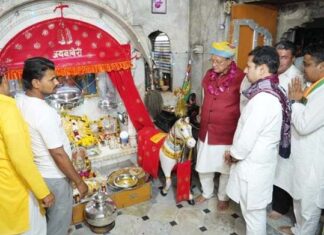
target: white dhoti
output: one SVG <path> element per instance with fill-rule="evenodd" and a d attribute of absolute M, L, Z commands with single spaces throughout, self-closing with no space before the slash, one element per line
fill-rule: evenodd
<path fill-rule="evenodd" d="M 200 182 L 202 187 L 203 192 L 202 195 L 204 198 L 209 199 L 214 195 L 214 177 L 215 173 L 199 173 Z M 226 187 L 228 182 L 229 176 L 228 174 L 221 174 L 219 180 L 219 185 L 218 189 L 217 196 L 220 201 L 227 201 L 230 199 L 229 198 L 226 193 Z"/>
<path fill-rule="evenodd" d="M 33 194 L 31 193 L 30 192 L 29 201 L 29 221 L 30 229 L 27 231 L 21 234 L 22 235 L 44 235 L 47 233 L 47 229 L 46 218 L 44 214 L 43 216 L 40 212 L 39 204 L 37 200 Z"/>
<path fill-rule="evenodd" d="M 231 145 L 208 145 L 208 132 L 206 136 L 205 142 L 198 140 L 198 144 L 197 147 L 198 149 L 196 165 L 196 170 L 199 174 L 200 181 L 203 191 L 202 196 L 207 199 L 211 198 L 214 194 L 214 176 L 216 172 L 222 173 L 221 174 L 219 181 L 218 194 L 218 199 L 222 201 L 227 201 L 229 199 L 226 193 L 226 187 L 228 180 L 230 167 L 225 163 L 224 156 L 224 152 L 229 149 Z"/>

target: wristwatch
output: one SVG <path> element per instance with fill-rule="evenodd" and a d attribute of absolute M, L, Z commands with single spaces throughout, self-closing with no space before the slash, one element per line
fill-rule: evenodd
<path fill-rule="evenodd" d="M 303 97 L 301 100 L 290 100 L 290 102 L 291 104 L 298 103 L 306 104 L 307 103 L 307 99 Z"/>

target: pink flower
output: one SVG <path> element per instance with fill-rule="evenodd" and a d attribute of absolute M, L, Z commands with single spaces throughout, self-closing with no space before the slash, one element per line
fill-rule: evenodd
<path fill-rule="evenodd" d="M 211 84 L 210 86 L 209 84 L 208 88 L 207 88 L 210 94 L 214 94 L 214 89 Z"/>
<path fill-rule="evenodd" d="M 214 87 L 210 84 L 207 88 L 208 92 L 212 95 L 219 95 L 219 94 L 224 92 L 229 89 L 229 86 L 234 78 L 237 70 L 236 64 L 233 61 L 230 65 L 230 68 L 227 74 L 227 75 L 226 79 L 221 83 L 223 84 L 219 84 L 219 87 Z M 210 81 L 213 81 L 217 79 L 218 78 L 218 74 L 216 72 L 212 71 L 211 70 L 210 77 Z"/>

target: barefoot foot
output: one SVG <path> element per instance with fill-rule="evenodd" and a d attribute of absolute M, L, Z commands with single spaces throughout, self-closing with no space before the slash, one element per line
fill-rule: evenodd
<path fill-rule="evenodd" d="M 199 196 L 195 198 L 195 203 L 198 205 L 203 203 L 208 200 L 208 199 L 204 197 L 201 195 L 199 195 Z"/>
<path fill-rule="evenodd" d="M 229 207 L 229 201 L 223 201 L 219 200 L 217 206 L 217 207 L 219 211 L 224 211 L 228 209 Z"/>
<path fill-rule="evenodd" d="M 282 214 L 276 211 L 272 210 L 268 215 L 268 216 L 270 219 L 277 220 L 282 217 Z"/>
<path fill-rule="evenodd" d="M 291 230 L 292 227 L 290 226 L 280 226 L 279 229 L 279 231 L 285 234 L 292 235 L 294 234 Z"/>

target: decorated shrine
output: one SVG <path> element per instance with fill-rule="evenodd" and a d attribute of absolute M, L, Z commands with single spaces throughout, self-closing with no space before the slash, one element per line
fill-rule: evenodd
<path fill-rule="evenodd" d="M 262 0 L 182 1 L 160 0 L 141 1 L 119 0 L 0 0 L 0 125 L 0 235 L 19 234 L 75 235 L 116 234 L 220 234 L 323 234 L 323 180 L 318 180 L 323 174 L 321 138 L 314 138 L 322 132 L 322 124 L 313 132 L 301 134 L 297 127 L 298 119 L 310 115 L 295 115 L 298 106 L 306 105 L 305 113 L 318 108 L 322 113 L 321 102 L 311 108 L 321 93 L 321 82 L 312 83 L 320 73 L 321 66 L 311 66 L 323 59 L 314 53 L 310 57 L 306 49 L 309 45 L 318 44 L 317 52 L 322 53 L 324 28 L 324 0 Z M 272 102 L 268 109 L 262 106 L 262 102 L 249 102 L 259 96 L 250 95 L 249 99 L 243 98 L 250 86 L 250 77 L 267 71 L 267 63 L 250 67 L 250 52 L 259 46 L 273 46 L 280 56 L 280 65 L 277 72 L 279 83 L 285 90 L 291 78 L 298 78 L 315 89 L 307 89 L 307 104 L 296 102 L 301 92 L 296 81 L 297 96 L 292 98 L 292 112 L 291 155 L 288 159 L 277 156 L 277 150 L 280 112 Z M 25 61 L 36 56 L 51 60 L 35 60 L 55 63 L 55 71 L 50 67 L 40 72 L 37 65 L 31 67 L 42 77 L 22 76 Z M 48 70 L 55 88 L 46 90 L 43 79 Z M 238 71 L 246 69 L 247 61 L 250 69 L 255 68 L 254 75 L 236 76 Z M 29 128 L 31 150 L 27 147 L 27 132 L 21 115 Z M 299 149 L 313 152 L 309 154 L 293 153 Z M 324 122 L 316 121 L 321 115 L 316 115 L 313 124 Z M 269 79 L 276 84 L 276 75 Z M 300 222 L 297 215 L 302 215 L 304 221 Z M 284 116 L 288 119 L 288 104 Z M 275 118 L 270 118 L 273 112 L 278 112 Z M 50 140 L 61 139 L 52 145 Z M 15 112 L 15 102 L 20 112 Z M 284 57 L 285 66 L 280 66 Z M 312 81 L 306 82 L 312 74 Z M 289 139 L 288 133 L 282 137 Z M 43 149 L 37 149 L 39 143 Z"/>
<path fill-rule="evenodd" d="M 124 189 L 149 185 L 148 176 L 141 167 L 137 167 L 137 132 L 143 128 L 153 128 L 154 126 L 135 85 L 132 74 L 132 56 L 130 44 L 121 44 L 107 32 L 91 24 L 78 20 L 63 17 L 63 8 L 68 7 L 61 4 L 56 7 L 61 10 L 61 17 L 50 19 L 36 23 L 22 30 L 12 38 L 8 42 L 0 52 L 0 59 L 8 68 L 7 77 L 14 86 L 12 93 L 18 96 L 23 92 L 21 80 L 23 64 L 26 59 L 34 57 L 44 57 L 51 60 L 55 63 L 55 71 L 60 84 L 55 93 L 47 97 L 46 101 L 60 113 L 64 129 L 68 137 L 73 151 L 71 160 L 75 169 L 88 186 L 88 201 L 94 193 L 105 192 L 120 191 Z M 83 217 L 84 199 L 83 202 L 76 187 L 73 183 L 73 195 L 74 205 L 72 222 L 76 223 L 80 220 L 79 216 Z M 136 203 L 131 201 L 126 204 L 116 196 L 112 196 L 116 205 L 121 208 Z M 131 166 L 124 168 L 117 167 L 119 163 L 131 161 Z M 151 196 L 148 190 L 145 194 L 146 200 Z"/>

